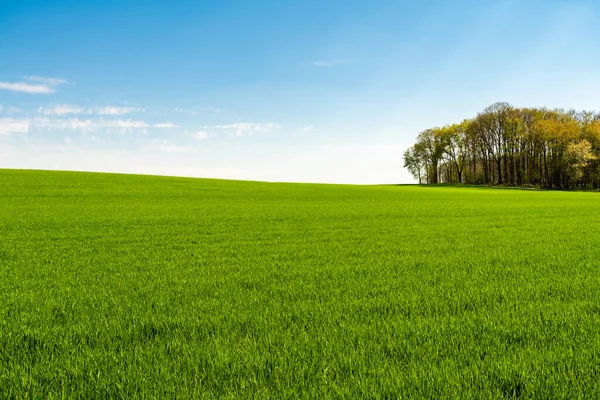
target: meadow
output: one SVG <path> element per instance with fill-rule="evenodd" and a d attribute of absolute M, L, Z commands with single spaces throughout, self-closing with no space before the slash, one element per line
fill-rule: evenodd
<path fill-rule="evenodd" d="M 381 399 L 404 398 L 600 398 L 600 193 L 593 193 L 426 186 L 358 186 L 272 183 L 70 172 L 0 170 L 0 398 L 232 398 L 364 398 Z"/>

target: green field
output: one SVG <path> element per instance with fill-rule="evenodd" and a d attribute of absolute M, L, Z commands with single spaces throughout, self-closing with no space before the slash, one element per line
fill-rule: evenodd
<path fill-rule="evenodd" d="M 0 170 L 0 398 L 388 398 L 600 398 L 600 193 L 588 193 L 444 187 L 287 184 L 85 173 Z"/>

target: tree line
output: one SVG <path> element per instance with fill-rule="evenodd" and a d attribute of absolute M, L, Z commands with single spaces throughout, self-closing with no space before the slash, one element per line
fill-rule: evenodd
<path fill-rule="evenodd" d="M 487 107 L 475 117 L 455 124 L 428 129 L 419 133 L 415 144 L 403 152 L 404 165 L 420 184 L 452 183 L 526 185 L 557 189 L 590 188 L 598 189 L 600 185 L 600 114 L 593 111 L 584 111 L 538 108 L 519 108 L 500 102 Z"/>

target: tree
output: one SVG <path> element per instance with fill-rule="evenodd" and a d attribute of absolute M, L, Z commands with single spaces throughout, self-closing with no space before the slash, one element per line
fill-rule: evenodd
<path fill-rule="evenodd" d="M 439 168 L 444 152 L 444 147 L 443 136 L 441 135 L 440 128 L 435 128 L 431 129 L 428 129 L 420 133 L 417 138 L 417 142 L 415 145 L 415 150 L 421 155 L 427 171 L 428 183 L 438 184 L 439 180 Z"/>
<path fill-rule="evenodd" d="M 507 103 L 500 102 L 487 107 L 484 111 L 477 116 L 479 123 L 481 139 L 481 143 L 485 146 L 489 154 L 496 164 L 496 170 L 498 179 L 497 184 L 503 184 L 502 165 L 505 155 L 505 147 L 507 120 L 512 107 Z"/>
<path fill-rule="evenodd" d="M 592 146 L 590 142 L 585 139 L 578 142 L 568 144 L 566 151 L 568 163 L 568 170 L 570 178 L 575 181 L 575 183 L 583 178 L 585 169 L 588 167 L 590 161 L 597 159 L 592 152 Z"/>
<path fill-rule="evenodd" d="M 416 142 L 404 155 L 405 165 L 417 179 L 425 176 L 427 183 L 447 182 L 501 184 L 507 183 L 519 185 L 526 184 L 550 188 L 567 189 L 572 186 L 600 188 L 600 114 L 592 111 L 584 111 L 538 108 L 517 108 L 503 102 L 493 104 L 479 113 L 472 119 L 439 128 L 426 129 L 418 134 Z"/>
<path fill-rule="evenodd" d="M 415 146 L 411 146 L 410 148 L 406 149 L 403 155 L 404 163 L 404 168 L 407 168 L 414 178 L 418 180 L 420 185 L 422 183 L 422 172 L 424 168 L 424 162 L 420 153 L 419 150 L 415 149 Z"/>
<path fill-rule="evenodd" d="M 470 121 L 465 119 L 462 123 L 450 125 L 439 130 L 442 137 L 443 150 L 456 171 L 458 183 L 462 183 L 463 172 L 467 155 L 467 132 Z"/>

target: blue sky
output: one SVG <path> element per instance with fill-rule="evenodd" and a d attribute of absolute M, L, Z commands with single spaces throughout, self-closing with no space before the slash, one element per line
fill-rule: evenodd
<path fill-rule="evenodd" d="M 542 106 L 600 110 L 600 2 L 596 1 L 337 1 L 134 1 L 0 0 L 0 167 L 125 172 L 259 180 L 352 183 L 407 183 L 413 180 L 402 167 L 401 154 L 420 130 L 469 118 L 494 101 L 507 101 L 517 106 Z"/>

